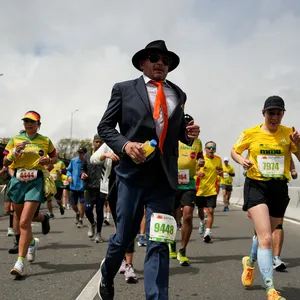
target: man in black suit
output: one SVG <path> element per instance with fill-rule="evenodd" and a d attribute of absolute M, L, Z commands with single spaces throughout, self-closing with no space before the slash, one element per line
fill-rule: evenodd
<path fill-rule="evenodd" d="M 178 66 L 180 59 L 174 52 L 168 51 L 164 41 L 158 40 L 152 42 L 133 56 L 132 63 L 143 75 L 137 79 L 115 84 L 106 110 L 98 127 L 98 133 L 112 150 L 121 157 L 120 163 L 116 168 L 118 193 L 117 212 L 117 225 L 116 234 L 111 236 L 106 256 L 101 263 L 101 276 L 99 286 L 99 295 L 101 300 L 111 300 L 114 296 L 114 289 L 113 280 L 120 266 L 128 245 L 137 236 L 145 205 L 146 209 L 147 239 L 149 239 L 149 228 L 152 213 L 158 213 L 172 215 L 175 194 L 178 184 L 178 170 L 177 166 L 178 154 L 178 139 L 189 146 L 200 133 L 199 127 L 192 121 L 186 126 L 184 119 L 184 107 L 187 95 L 177 86 L 166 79 L 167 74 L 172 71 Z M 168 245 L 165 243 L 147 240 L 147 249 L 144 266 L 144 278 L 146 299 L 157 300 L 163 300 L 168 299 L 169 267 Z M 141 147 L 144 141 L 155 139 L 159 144 L 155 152 L 151 157 L 146 159 L 144 152 Z M 120 132 L 115 129 L 118 123 Z"/>

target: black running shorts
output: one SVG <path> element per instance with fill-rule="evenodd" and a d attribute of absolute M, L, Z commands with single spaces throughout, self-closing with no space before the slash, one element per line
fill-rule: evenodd
<path fill-rule="evenodd" d="M 288 193 L 288 189 L 287 180 L 278 180 L 272 179 L 269 181 L 263 181 L 251 179 L 246 176 L 244 187 L 244 201 L 243 210 L 246 211 L 255 206 L 259 204 L 266 204 L 269 209 L 269 216 L 276 218 L 283 218 L 290 199 Z"/>

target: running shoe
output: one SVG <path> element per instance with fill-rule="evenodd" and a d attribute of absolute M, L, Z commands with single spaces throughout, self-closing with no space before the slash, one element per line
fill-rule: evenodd
<path fill-rule="evenodd" d="M 187 256 L 179 251 L 177 254 L 177 259 L 180 263 L 181 266 L 190 266 L 189 259 L 186 257 Z"/>
<path fill-rule="evenodd" d="M 105 260 L 105 258 L 104 258 L 101 263 L 100 268 L 100 275 L 98 292 L 99 298 L 102 300 L 113 300 L 114 296 L 114 285 L 113 280 L 109 280 L 111 281 L 105 279 L 102 274 L 102 266 Z"/>
<path fill-rule="evenodd" d="M 8 250 L 8 253 L 11 254 L 18 254 L 19 247 L 18 243 L 14 242 L 14 246 Z"/>
<path fill-rule="evenodd" d="M 203 239 L 204 242 L 206 243 L 210 243 L 212 241 L 211 234 L 212 233 L 205 233 Z"/>
<path fill-rule="evenodd" d="M 65 211 L 65 208 L 62 206 L 59 207 L 60 213 L 62 215 L 64 215 Z"/>
<path fill-rule="evenodd" d="M 169 249 L 169 255 L 170 259 L 176 259 L 177 257 L 176 247 L 176 243 L 175 242 L 173 243 L 168 243 Z"/>
<path fill-rule="evenodd" d="M 177 230 L 180 231 L 182 227 L 182 225 L 180 221 L 178 224 L 177 222 Z"/>
<path fill-rule="evenodd" d="M 33 246 L 29 246 L 28 250 L 27 255 L 26 257 L 28 262 L 32 262 L 34 261 L 37 254 L 37 248 L 39 243 L 39 239 L 38 238 L 34 238 L 35 242 L 35 245 Z"/>
<path fill-rule="evenodd" d="M 10 236 L 14 236 L 14 231 L 12 227 L 9 227 L 7 231 L 7 236 L 9 237 Z"/>
<path fill-rule="evenodd" d="M 200 223 L 198 231 L 199 234 L 203 234 L 205 230 L 205 222 L 203 221 L 201 222 Z"/>
<path fill-rule="evenodd" d="M 41 222 L 42 226 L 42 233 L 45 235 L 49 233 L 50 229 L 50 224 L 49 219 L 50 219 L 48 214 L 44 214 L 44 220 Z"/>
<path fill-rule="evenodd" d="M 51 219 L 55 219 L 55 215 L 52 213 L 50 213 L 49 218 Z"/>
<path fill-rule="evenodd" d="M 90 224 L 89 227 L 88 233 L 88 237 L 91 238 L 95 235 L 95 230 L 96 224 L 94 221 L 94 224 Z"/>
<path fill-rule="evenodd" d="M 70 210 L 70 204 L 67 204 L 67 209 Z"/>
<path fill-rule="evenodd" d="M 78 224 L 80 216 L 80 214 L 78 213 L 76 213 L 75 222 L 75 224 Z"/>
<path fill-rule="evenodd" d="M 14 266 L 12 270 L 10 272 L 11 275 L 19 276 L 23 276 L 24 274 L 24 264 L 21 260 L 17 260 L 17 261 Z"/>
<path fill-rule="evenodd" d="M 126 283 L 137 283 L 138 281 L 138 280 L 135 274 L 132 264 L 127 264 L 125 268 L 125 279 Z"/>
<path fill-rule="evenodd" d="M 282 271 L 286 269 L 287 267 L 285 263 L 281 261 L 280 257 L 276 257 L 278 258 L 273 258 L 273 266 L 274 270 L 278 271 Z"/>
<path fill-rule="evenodd" d="M 106 219 L 104 219 L 104 223 L 106 226 L 110 226 L 110 222 Z"/>
<path fill-rule="evenodd" d="M 241 277 L 242 283 L 244 286 L 245 287 L 251 287 L 253 283 L 254 277 L 254 271 L 255 267 L 249 267 L 247 264 L 247 263 L 250 258 L 249 256 L 244 256 L 242 260 L 243 268 L 243 272 Z M 272 299 L 271 297 L 270 299 Z"/>
<path fill-rule="evenodd" d="M 146 245 L 145 236 L 143 235 L 139 235 L 137 244 L 138 244 L 139 247 L 146 247 L 147 243 Z"/>
<path fill-rule="evenodd" d="M 274 289 L 271 289 L 267 294 L 267 300 L 286 300 L 286 298 L 280 296 L 278 292 Z"/>
<path fill-rule="evenodd" d="M 79 220 L 77 226 L 77 228 L 82 228 L 83 226 L 83 221 L 81 220 Z"/>
<path fill-rule="evenodd" d="M 126 270 L 126 261 L 127 260 L 123 259 L 121 265 L 119 269 L 119 274 L 124 274 Z"/>
<path fill-rule="evenodd" d="M 104 241 L 101 235 L 101 233 L 96 233 L 95 242 L 96 243 L 103 243 Z"/>

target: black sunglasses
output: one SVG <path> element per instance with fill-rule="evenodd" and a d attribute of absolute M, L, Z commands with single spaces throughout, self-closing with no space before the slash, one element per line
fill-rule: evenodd
<path fill-rule="evenodd" d="M 151 63 L 156 63 L 160 60 L 162 60 L 163 64 L 166 66 L 170 66 L 172 62 L 172 59 L 171 58 L 166 56 L 162 56 L 158 54 L 151 54 L 153 55 L 149 55 L 148 58 Z"/>
<path fill-rule="evenodd" d="M 207 149 L 212 150 L 216 150 L 216 147 L 214 146 L 206 146 Z"/>
<path fill-rule="evenodd" d="M 266 112 L 268 116 L 281 116 L 283 114 L 282 111 L 278 112 L 274 112 L 270 111 L 267 110 Z"/>
<path fill-rule="evenodd" d="M 29 119 L 23 119 L 23 122 L 26 123 L 35 123 L 38 122 L 30 119 Z"/>

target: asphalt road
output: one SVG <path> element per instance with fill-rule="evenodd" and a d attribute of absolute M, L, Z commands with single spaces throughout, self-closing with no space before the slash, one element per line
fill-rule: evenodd
<path fill-rule="evenodd" d="M 51 221 L 51 232 L 46 236 L 41 235 L 41 224 L 33 224 L 33 231 L 40 240 L 36 261 L 32 264 L 26 263 L 26 276 L 21 281 L 8 274 L 18 256 L 8 254 L 7 250 L 12 244 L 14 238 L 6 237 L 8 218 L 0 218 L 0 271 L 1 279 L 0 300 L 75 300 L 98 270 L 100 261 L 105 255 L 107 243 L 96 244 L 87 237 L 87 220 L 84 221 L 85 227 L 78 230 L 74 223 L 74 213 L 70 210 L 62 217 L 56 212 L 56 219 Z M 249 300 L 266 299 L 265 293 L 260 275 L 257 267 L 253 287 L 247 290 L 242 287 L 240 279 L 242 269 L 241 258 L 249 253 L 253 231 L 250 222 L 240 208 L 233 206 L 230 212 L 222 212 L 219 207 L 217 209 L 213 231 L 213 243 L 205 244 L 197 232 L 198 218 L 194 216 L 194 228 L 187 252 L 191 262 L 191 267 L 180 267 L 178 260 L 171 260 L 170 265 L 170 299 L 179 300 L 229 299 L 234 300 L 245 299 Z M 276 273 L 275 278 L 276 288 L 289 300 L 300 300 L 300 234 L 299 225 L 287 222 L 284 226 L 285 230 L 285 241 L 282 258 L 288 265 L 288 272 Z M 126 284 L 123 275 L 117 275 L 115 282 L 116 300 L 134 299 L 144 299 L 143 284 L 143 263 L 145 248 L 137 248 L 134 259 L 134 266 L 139 280 L 138 284 Z M 103 231 L 103 237 L 107 239 L 114 231 L 114 226 L 104 226 Z M 100 299 L 96 296 L 85 300 Z M 180 237 L 179 231 L 176 238 Z"/>

